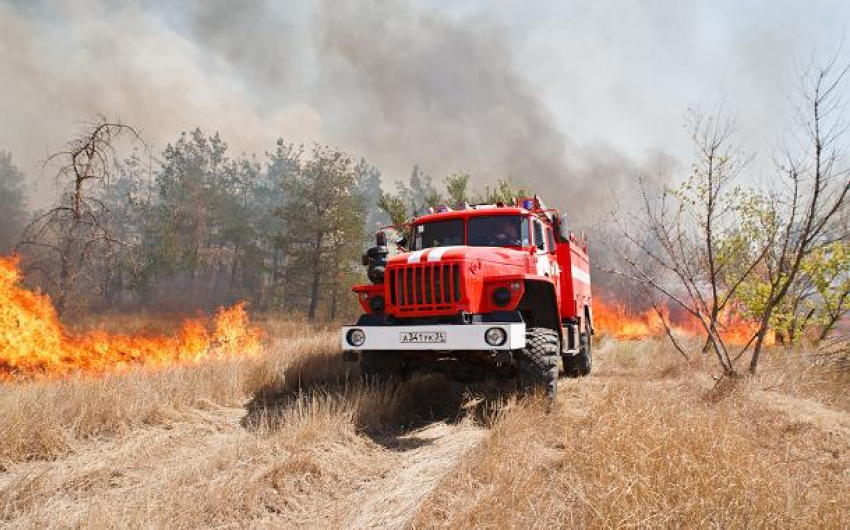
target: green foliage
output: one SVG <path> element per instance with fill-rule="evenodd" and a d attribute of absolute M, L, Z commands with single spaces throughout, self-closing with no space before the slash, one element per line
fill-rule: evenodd
<path fill-rule="evenodd" d="M 784 342 L 798 342 L 807 336 L 813 339 L 823 339 L 850 309 L 850 244 L 844 238 L 814 249 L 802 259 L 799 275 L 792 281 L 788 294 L 772 311 L 769 325 Z M 748 317 L 756 319 L 765 313 L 772 294 L 772 286 L 784 283 L 787 279 L 787 272 L 780 264 L 782 247 L 776 241 L 782 222 L 774 200 L 769 197 L 750 192 L 741 194 L 735 206 L 740 226 L 734 236 L 737 241 L 729 246 L 750 257 L 760 248 L 766 248 L 762 261 L 742 283 L 737 298 Z"/>
<path fill-rule="evenodd" d="M 528 196 L 529 193 L 522 184 L 517 183 L 509 179 L 499 179 L 493 187 L 488 185 L 480 192 L 474 195 L 473 203 L 494 204 L 498 202 L 511 203 L 514 198 Z"/>
<path fill-rule="evenodd" d="M 445 178 L 444 183 L 449 201 L 452 207 L 456 207 L 464 204 L 470 201 L 468 186 L 471 175 L 466 172 L 458 172 L 450 175 Z"/>
<path fill-rule="evenodd" d="M 408 219 L 408 212 L 404 201 L 400 196 L 384 192 L 380 192 L 378 203 L 379 208 L 389 216 L 391 224 L 397 226 L 406 223 Z"/>
<path fill-rule="evenodd" d="M 367 207 L 366 199 L 358 188 L 358 173 L 351 157 L 340 151 L 326 146 L 314 145 L 309 159 L 301 160 L 299 170 L 288 174 L 282 184 L 288 195 L 278 213 L 284 224 L 280 240 L 287 253 L 286 275 L 292 299 L 303 299 L 310 319 L 316 316 L 323 287 L 329 287 L 332 293 L 337 293 L 344 277 L 348 277 L 361 252 Z M 330 307 L 330 315 L 335 317 L 336 307 Z"/>
<path fill-rule="evenodd" d="M 802 275 L 812 286 L 817 302 L 809 305 L 814 321 L 821 329 L 820 338 L 824 338 L 850 310 L 850 241 L 845 239 L 832 242 L 816 249 L 804 259 L 802 266 Z"/>

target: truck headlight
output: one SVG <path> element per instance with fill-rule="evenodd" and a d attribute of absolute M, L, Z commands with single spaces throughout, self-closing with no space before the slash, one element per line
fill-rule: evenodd
<path fill-rule="evenodd" d="M 509 304 L 512 296 L 511 292 L 508 288 L 504 287 L 497 287 L 493 292 L 492 298 L 494 303 L 499 307 L 503 307 Z"/>
<path fill-rule="evenodd" d="M 379 313 L 383 312 L 385 305 L 385 300 L 383 296 L 379 295 L 372 297 L 369 301 L 369 306 L 371 310 L 375 313 Z"/>
<path fill-rule="evenodd" d="M 485 340 L 489 345 L 494 346 L 500 346 L 504 344 L 506 340 L 507 336 L 505 330 L 497 327 L 493 327 L 488 329 L 485 333 Z"/>
<path fill-rule="evenodd" d="M 358 347 L 362 346 L 365 342 L 366 338 L 364 330 L 354 328 L 348 331 L 346 335 L 346 340 L 351 346 Z"/>

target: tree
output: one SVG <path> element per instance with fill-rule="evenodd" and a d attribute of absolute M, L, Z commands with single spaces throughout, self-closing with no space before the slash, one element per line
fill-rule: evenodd
<path fill-rule="evenodd" d="M 379 196 L 378 203 L 379 208 L 388 216 L 392 225 L 398 226 L 402 225 L 408 221 L 408 215 L 406 205 L 401 197 L 388 193 L 382 191 Z"/>
<path fill-rule="evenodd" d="M 723 312 L 729 310 L 741 285 L 760 261 L 764 251 L 757 251 L 751 258 L 746 235 L 741 233 L 737 212 L 741 189 L 733 186 L 743 161 L 734 139 L 733 122 L 721 115 L 706 117 L 698 113 L 691 113 L 689 127 L 696 155 L 689 177 L 678 187 L 662 186 L 658 192 L 651 190 L 645 177 L 640 179 L 641 205 L 638 214 L 614 215 L 625 245 L 618 251 L 627 267 L 625 271 L 615 271 L 632 279 L 642 286 L 663 296 L 689 314 L 701 325 L 706 335 L 706 348 L 714 352 L 725 375 L 735 375 L 734 357 L 728 350 L 720 317 Z M 654 306 L 673 343 L 681 353 L 686 354 L 672 335 L 665 316 L 658 306 Z"/>
<path fill-rule="evenodd" d="M 803 275 L 808 278 L 817 297 L 816 301 L 809 313 L 820 328 L 814 341 L 820 342 L 826 339 L 835 328 L 842 318 L 850 312 L 850 240 L 845 238 L 825 245 L 817 249 L 808 256 L 802 266 Z"/>
<path fill-rule="evenodd" d="M 260 221 L 259 230 L 267 245 L 271 248 L 270 271 L 268 285 L 268 306 L 281 309 L 285 304 L 287 291 L 285 281 L 286 257 L 286 225 L 281 216 L 281 210 L 289 200 L 289 191 L 285 186 L 297 177 L 297 173 L 301 170 L 301 161 L 305 148 L 303 144 L 286 143 L 281 137 L 276 142 L 275 150 L 266 154 L 269 159 L 261 187 L 257 196 L 264 208 Z"/>
<path fill-rule="evenodd" d="M 366 212 L 365 199 L 357 192 L 358 175 L 352 158 L 339 150 L 315 144 L 310 159 L 300 161 L 299 169 L 288 174 L 283 184 L 288 193 L 279 215 L 285 226 L 282 242 L 288 255 L 287 278 L 291 285 L 293 294 L 307 297 L 307 314 L 310 319 L 316 318 L 323 287 L 330 287 L 333 300 L 341 282 L 341 278 L 357 264 L 362 246 L 364 221 Z M 336 313 L 336 308 L 332 302 L 329 313 Z"/>
<path fill-rule="evenodd" d="M 789 289 L 784 301 L 774 309 L 769 326 L 780 343 L 795 343 L 806 339 L 816 345 L 826 340 L 841 320 L 850 310 L 850 243 L 845 239 L 828 244 L 814 251 L 804 259 L 797 279 Z M 770 290 L 770 277 L 767 269 L 762 263 L 752 276 L 745 281 L 741 288 L 740 298 L 747 314 L 756 319 L 763 313 Z"/>
<path fill-rule="evenodd" d="M 762 244 L 765 248 L 765 273 L 766 283 L 758 330 L 749 368 L 750 373 L 756 373 L 764 344 L 774 316 L 782 305 L 803 271 L 806 259 L 833 242 L 847 239 L 847 227 L 834 222 L 847 214 L 850 170 L 843 157 L 842 142 L 847 126 L 842 117 L 844 84 L 850 65 L 841 69 L 836 69 L 836 57 L 815 71 L 811 67 L 800 76 L 800 92 L 802 103 L 799 109 L 800 127 L 792 142 L 786 145 L 777 166 L 780 180 L 785 187 L 775 190 L 770 202 L 776 206 L 778 221 L 774 230 L 764 230 Z"/>
<path fill-rule="evenodd" d="M 356 186 L 359 195 L 365 198 L 381 197 L 381 173 L 376 167 L 371 165 L 362 157 L 355 167 L 355 171 L 357 175 L 357 181 Z M 365 223 L 367 236 L 373 235 L 379 229 L 387 224 L 388 219 L 383 209 L 379 207 L 377 200 L 366 200 L 366 218 Z"/>
<path fill-rule="evenodd" d="M 122 244 L 114 247 L 112 253 L 106 259 L 98 261 L 98 271 L 94 276 L 100 280 L 101 286 L 100 290 L 105 303 L 114 305 L 123 294 L 139 289 L 144 281 L 144 269 L 147 247 L 148 231 L 152 225 L 153 215 L 152 205 L 153 181 L 152 169 L 149 157 L 142 158 L 139 152 L 134 152 L 131 156 L 114 165 L 114 176 L 108 185 L 100 186 L 92 190 L 96 197 L 104 206 L 107 213 L 102 221 L 107 230 Z"/>
<path fill-rule="evenodd" d="M 101 283 L 90 274 L 92 264 L 106 260 L 121 243 L 105 222 L 110 213 L 105 204 L 96 197 L 95 190 L 109 184 L 113 176 L 116 158 L 115 151 L 117 141 L 125 136 L 134 142 L 141 142 L 139 135 L 131 126 L 110 122 L 103 117 L 91 124 L 87 131 L 70 141 L 65 149 L 50 156 L 47 163 L 59 163 L 57 178 L 62 190 L 57 205 L 36 218 L 26 229 L 18 248 L 31 250 L 25 273 L 39 273 L 50 289 L 57 311 L 61 315 L 84 302 L 81 297 Z"/>
<path fill-rule="evenodd" d="M 3 221 L 0 225 L 0 253 L 6 253 L 13 247 L 20 237 L 25 224 L 26 212 L 26 205 L 24 189 L 24 174 L 13 164 L 11 152 L 0 151 L 0 209 L 3 213 Z"/>
<path fill-rule="evenodd" d="M 493 187 L 485 186 L 484 190 L 474 195 L 473 202 L 487 204 L 494 204 L 500 202 L 507 204 L 511 203 L 514 198 L 528 196 L 528 192 L 522 184 L 516 183 L 509 179 L 499 179 Z"/>
<path fill-rule="evenodd" d="M 208 259 L 212 256 L 206 249 L 212 238 L 213 226 L 217 219 L 215 208 L 219 203 L 217 196 L 229 162 L 226 155 L 227 145 L 217 133 L 207 138 L 199 128 L 188 134 L 184 132 L 176 143 L 167 145 L 163 154 L 162 168 L 157 176 L 157 218 L 156 249 L 152 264 L 156 275 L 172 275 L 185 273 L 189 278 L 191 294 L 195 295 L 198 276 L 215 268 L 215 264 Z"/>
<path fill-rule="evenodd" d="M 449 200 L 452 206 L 455 207 L 468 203 L 470 199 L 468 189 L 470 174 L 466 172 L 457 172 L 445 178 L 445 186 Z"/>
<path fill-rule="evenodd" d="M 409 180 L 407 184 L 402 181 L 397 181 L 396 186 L 398 191 L 398 195 L 406 206 L 411 217 L 420 215 L 426 211 L 429 207 L 434 207 L 440 205 L 443 201 L 442 195 L 436 188 L 433 183 L 431 176 L 424 173 L 419 166 L 414 166 Z"/>

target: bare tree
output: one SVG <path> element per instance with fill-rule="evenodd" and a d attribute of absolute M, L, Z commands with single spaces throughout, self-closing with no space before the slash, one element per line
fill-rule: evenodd
<path fill-rule="evenodd" d="M 52 295 L 59 315 L 67 313 L 78 300 L 84 280 L 89 280 L 88 285 L 99 285 L 96 280 L 86 277 L 90 270 L 90 265 L 96 260 L 102 263 L 107 260 L 114 247 L 121 244 L 109 230 L 105 221 L 110 211 L 92 192 L 95 187 L 108 185 L 115 162 L 115 144 L 120 136 L 127 136 L 134 142 L 141 142 L 140 136 L 132 127 L 119 123 L 108 122 L 102 115 L 96 122 L 90 124 L 87 131 L 69 142 L 64 149 L 50 156 L 44 165 L 59 164 L 56 178 L 62 190 L 56 205 L 36 218 L 25 230 L 17 248 L 26 250 L 29 257 L 24 273 L 39 273 Z"/>
<path fill-rule="evenodd" d="M 761 258 L 761 254 L 742 260 L 747 243 L 739 237 L 735 212 L 737 189 L 733 184 L 746 160 L 736 145 L 733 122 L 719 113 L 711 118 L 695 112 L 690 115 L 690 132 L 697 155 L 691 173 L 682 185 L 672 188 L 665 184 L 655 191 L 646 176 L 639 178 L 641 201 L 638 213 L 615 213 L 613 217 L 625 244 L 617 250 L 625 266 L 622 270 L 612 270 L 635 281 L 645 289 L 658 293 L 693 317 L 702 327 L 706 335 L 706 348 L 714 352 L 725 374 L 736 375 L 734 359 L 724 338 L 720 317 L 733 301 L 737 290 Z M 671 332 L 666 316 L 656 302 L 653 306 L 678 351 L 688 357 Z"/>
<path fill-rule="evenodd" d="M 768 233 L 765 243 L 768 250 L 765 260 L 768 284 L 749 368 L 751 374 L 756 372 L 773 314 L 785 300 L 801 273 L 805 258 L 824 246 L 847 236 L 846 226 L 842 227 L 836 221 L 847 214 L 850 169 L 845 161 L 842 142 L 848 127 L 842 113 L 844 101 L 841 96 L 850 65 L 840 69 L 836 67 L 836 56 L 822 68 L 814 69 L 810 66 L 800 77 L 800 88 L 803 104 L 798 110 L 801 121 L 801 131 L 785 148 L 778 165 L 781 182 L 786 186 L 776 194 L 775 199 L 780 220 L 777 230 Z"/>

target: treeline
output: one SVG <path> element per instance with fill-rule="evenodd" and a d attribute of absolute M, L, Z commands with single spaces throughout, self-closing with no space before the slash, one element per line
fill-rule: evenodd
<path fill-rule="evenodd" d="M 298 313 L 332 319 L 357 310 L 349 286 L 364 279 L 360 255 L 379 227 L 403 222 L 436 204 L 507 200 L 520 190 L 508 179 L 473 194 L 468 173 L 453 174 L 439 184 L 416 166 L 407 180 L 395 182 L 395 193 L 382 192 L 382 173 L 364 159 L 324 145 L 307 146 L 279 141 L 261 157 L 243 154 L 234 157 L 219 134 L 208 135 L 198 129 L 183 134 L 160 153 L 152 154 L 131 126 L 100 120 L 48 160 L 48 166 L 56 168 L 61 189 L 53 206 L 29 219 L 24 208 L 23 177 L 5 153 L 0 159 L 0 204 L 3 208 L 2 251 L 20 253 L 27 283 L 49 294 L 61 315 L 81 310 L 149 307 L 174 310 L 207 309 L 245 299 L 257 310 Z"/>

